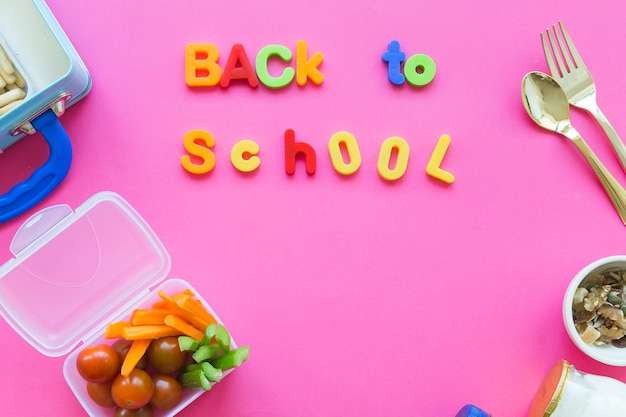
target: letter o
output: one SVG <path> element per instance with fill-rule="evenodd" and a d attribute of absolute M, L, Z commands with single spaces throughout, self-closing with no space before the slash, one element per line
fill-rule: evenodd
<path fill-rule="evenodd" d="M 391 137 L 386 140 L 383 143 L 380 150 L 377 167 L 379 175 L 384 179 L 388 181 L 395 181 L 402 177 L 405 173 L 408 165 L 408 161 L 410 152 L 410 148 L 407 142 L 402 137 Z M 396 165 L 392 170 L 389 166 L 391 161 L 391 157 L 394 149 L 397 153 Z"/>
<path fill-rule="evenodd" d="M 407 60 L 404 66 L 404 74 L 408 83 L 414 86 L 419 87 L 427 85 L 434 79 L 436 72 L 436 66 L 433 60 L 428 55 L 420 54 L 415 54 Z M 419 67 L 420 71 L 417 71 Z"/>
<path fill-rule="evenodd" d="M 328 145 L 331 161 L 336 171 L 342 175 L 352 175 L 358 170 L 361 164 L 361 155 L 356 138 L 350 133 L 343 130 L 332 135 L 329 141 Z M 345 163 L 341 149 L 342 143 L 346 150 L 350 162 Z"/>

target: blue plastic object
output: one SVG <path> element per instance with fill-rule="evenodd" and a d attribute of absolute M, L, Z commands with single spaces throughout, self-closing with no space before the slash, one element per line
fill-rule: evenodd
<path fill-rule="evenodd" d="M 34 128 L 41 133 L 48 144 L 50 150 L 48 160 L 27 179 L 16 185 L 8 192 L 0 197 L 0 223 L 5 222 L 21 214 L 39 202 L 58 186 L 68 173 L 72 158 L 72 147 L 68 136 L 55 114 L 50 108 L 31 122 Z"/>
<path fill-rule="evenodd" d="M 382 58 L 384 62 L 388 63 L 388 77 L 390 82 L 395 85 L 399 86 L 403 84 L 405 80 L 405 77 L 402 73 L 401 63 L 406 59 L 406 54 L 401 51 L 399 41 L 393 39 L 388 46 L 388 50 L 383 53 Z"/>
<path fill-rule="evenodd" d="M 477 407 L 473 405 L 465 405 L 456 415 L 455 417 L 490 417 L 490 414 L 489 414 Z"/>

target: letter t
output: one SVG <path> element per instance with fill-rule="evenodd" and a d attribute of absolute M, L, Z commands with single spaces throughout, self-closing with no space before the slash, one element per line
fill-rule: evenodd
<path fill-rule="evenodd" d="M 389 43 L 388 51 L 384 52 L 382 57 L 383 61 L 388 62 L 388 77 L 390 82 L 395 85 L 403 85 L 405 78 L 401 70 L 401 63 L 406 59 L 406 54 L 400 50 L 400 45 L 398 41 L 395 40 Z"/>

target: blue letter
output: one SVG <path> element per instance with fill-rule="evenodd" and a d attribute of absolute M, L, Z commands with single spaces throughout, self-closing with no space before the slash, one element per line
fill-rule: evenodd
<path fill-rule="evenodd" d="M 405 78 L 401 70 L 401 63 L 406 59 L 406 54 L 400 50 L 400 45 L 398 41 L 394 40 L 389 45 L 388 51 L 384 52 L 382 57 L 383 61 L 388 62 L 388 77 L 391 83 L 395 85 L 403 85 Z"/>

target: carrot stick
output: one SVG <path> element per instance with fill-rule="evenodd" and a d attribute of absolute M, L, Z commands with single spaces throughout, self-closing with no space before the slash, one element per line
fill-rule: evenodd
<path fill-rule="evenodd" d="M 168 308 L 169 304 L 166 300 L 160 300 L 153 303 L 152 306 L 153 309 L 164 309 Z"/>
<path fill-rule="evenodd" d="M 179 317 L 174 315 L 169 315 L 165 317 L 165 324 L 196 340 L 201 341 L 204 335 L 202 331 L 193 326 L 189 324 Z"/>
<path fill-rule="evenodd" d="M 160 290 L 158 293 L 159 297 L 166 302 L 167 302 L 167 304 L 172 306 L 176 306 L 176 301 L 163 290 Z"/>
<path fill-rule="evenodd" d="M 124 361 L 121 368 L 121 374 L 125 377 L 129 375 L 134 368 L 144 355 L 148 348 L 151 342 L 151 339 L 138 339 L 133 341 L 128 351 Z"/>
<path fill-rule="evenodd" d="M 134 310 L 131 316 L 130 322 L 134 325 L 160 325 L 164 324 L 164 320 L 166 316 L 171 314 L 178 315 L 182 315 L 180 313 L 168 308 L 163 308 L 161 309 L 138 309 Z"/>
<path fill-rule="evenodd" d="M 205 329 L 212 323 L 214 323 L 214 321 L 207 321 L 201 318 L 191 314 L 185 314 L 185 316 L 184 316 L 188 322 L 198 329 Z"/>
<path fill-rule="evenodd" d="M 204 307 L 199 300 L 187 296 L 179 298 L 176 302 L 179 307 L 186 313 L 200 318 L 208 323 L 218 323 L 215 319 Z"/>
<path fill-rule="evenodd" d="M 218 323 L 215 319 L 203 306 L 199 300 L 193 298 L 194 296 L 190 290 L 185 290 L 172 296 L 170 296 L 163 291 L 159 291 L 159 295 L 164 302 L 171 308 L 183 314 L 186 320 L 202 331 L 211 323 Z"/>
<path fill-rule="evenodd" d="M 124 328 L 131 326 L 130 322 L 121 321 L 119 322 L 112 323 L 107 326 L 104 333 L 104 338 L 107 339 L 122 338 L 122 333 Z"/>
<path fill-rule="evenodd" d="M 182 332 L 167 325 L 141 325 L 137 326 L 128 326 L 122 330 L 122 337 L 127 340 L 148 339 L 156 339 L 168 336 L 178 336 L 182 335 Z"/>

